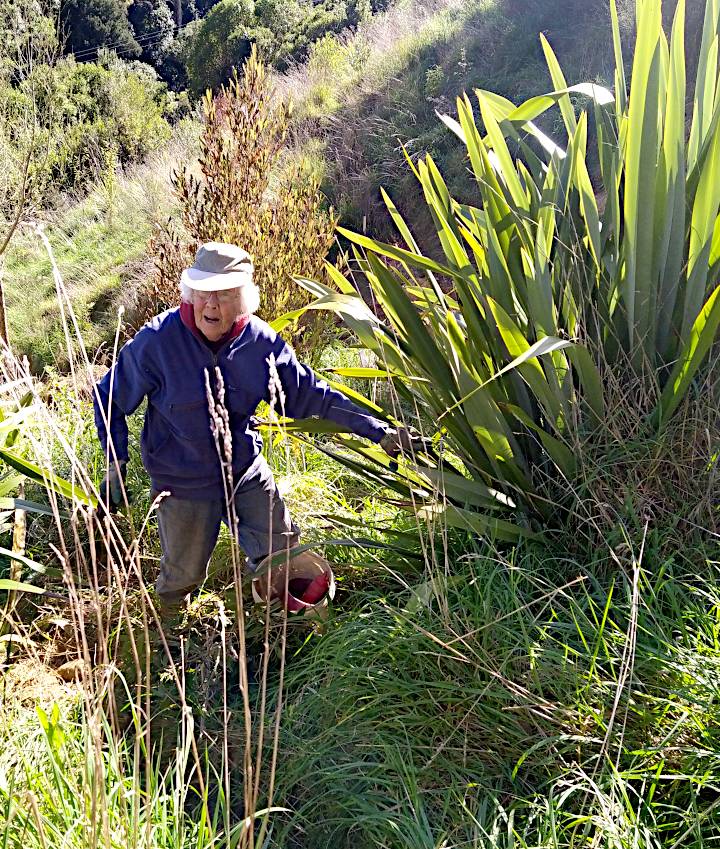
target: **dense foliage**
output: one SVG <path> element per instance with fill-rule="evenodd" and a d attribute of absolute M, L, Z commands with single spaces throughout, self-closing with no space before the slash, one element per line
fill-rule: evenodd
<path fill-rule="evenodd" d="M 36 198 L 47 197 L 47 192 L 82 187 L 95 179 L 109 167 L 138 160 L 159 146 L 169 135 L 168 115 L 171 108 L 164 85 L 158 81 L 152 69 L 145 65 L 132 66 L 110 58 L 104 63 L 78 63 L 69 58 L 51 64 L 35 66 L 26 77 L 15 83 L 0 84 L 0 111 L 3 116 L 3 131 L 8 145 L 28 143 L 31 135 L 34 152 L 32 167 L 33 192 Z"/>
<path fill-rule="evenodd" d="M 184 56 L 191 88 L 196 95 L 201 96 L 207 88 L 216 88 L 230 77 L 233 67 L 240 68 L 249 56 L 253 37 L 254 9 L 252 0 L 220 0 L 197 25 L 192 28 L 185 49 Z"/>
<path fill-rule="evenodd" d="M 175 29 L 175 21 L 168 5 L 157 0 L 137 0 L 128 9 L 129 20 L 136 38 L 141 47 L 140 59 L 160 69 L 171 48 Z"/>
<path fill-rule="evenodd" d="M 90 60 L 94 60 L 102 48 L 107 46 L 129 57 L 138 57 L 142 51 L 134 36 L 129 24 L 126 4 L 120 0 L 62 0 L 60 8 L 60 31 L 64 34 L 66 50 L 78 56 Z"/>
<path fill-rule="evenodd" d="M 29 175 L 28 201 L 48 203 L 60 191 L 85 187 L 109 169 L 141 159 L 168 138 L 174 102 L 152 68 L 144 63 L 127 63 L 108 53 L 101 54 L 95 62 L 78 62 L 72 57 L 61 57 L 50 9 L 25 2 L 13 6 L 8 23 L 14 23 L 0 47 L 0 149 L 4 150 L 9 167 L 5 173 L 8 194 L 16 191 L 26 167 Z"/>
<path fill-rule="evenodd" d="M 249 55 L 251 46 L 256 45 L 265 59 L 280 67 L 285 67 L 289 61 L 302 59 L 311 43 L 327 32 L 336 32 L 356 25 L 384 7 L 386 2 L 372 4 L 370 0 L 322 0 L 318 4 L 307 0 L 285 0 L 281 3 L 269 0 L 205 0 L 180 3 L 179 21 L 175 20 L 176 7 L 161 0 L 135 0 L 128 5 L 114 0 L 63 0 L 60 9 L 60 25 L 64 40 L 64 50 L 85 61 L 94 61 L 101 49 L 112 49 L 125 58 L 139 58 L 152 65 L 166 82 L 177 89 L 187 84 L 196 96 L 202 96 L 206 88 L 214 89 L 230 79 L 232 68 L 240 68 Z"/>

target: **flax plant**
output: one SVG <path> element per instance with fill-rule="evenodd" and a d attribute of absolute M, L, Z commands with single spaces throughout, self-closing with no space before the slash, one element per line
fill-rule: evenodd
<path fill-rule="evenodd" d="M 670 40 L 663 31 L 660 0 L 637 3 L 637 34 L 631 84 L 626 83 L 615 0 L 611 12 L 616 61 L 615 93 L 594 83 L 568 84 L 547 39 L 540 37 L 555 90 L 517 105 L 489 91 L 475 90 L 477 108 L 467 94 L 457 100 L 458 117 L 439 116 L 466 146 L 477 199 L 473 204 L 455 201 L 431 155 L 408 162 L 418 180 L 436 228 L 437 246 L 423 250 L 388 194 L 382 194 L 405 248 L 342 229 L 380 310 L 371 311 L 340 273 L 330 271 L 337 289 L 307 281 L 299 281 L 319 297 L 312 308 L 337 310 L 381 366 L 366 377 L 390 377 L 405 410 L 416 411 L 436 446 L 443 446 L 454 465 L 426 454 L 414 456 L 393 476 L 378 454 L 349 443 L 362 456 L 355 467 L 423 500 L 425 510 L 442 510 L 448 523 L 504 538 L 520 535 L 548 515 L 542 488 L 547 481 L 573 482 L 583 439 L 602 426 L 604 415 L 603 375 L 611 371 L 633 389 L 649 430 L 661 428 L 678 408 L 707 357 L 720 325 L 720 217 L 720 89 L 717 85 L 720 0 L 707 0 L 689 140 L 685 136 L 686 73 L 683 0 L 678 4 Z M 533 120 L 551 108 L 559 108 L 568 139 L 561 145 L 544 134 Z M 397 420 L 402 409 L 392 404 L 384 411 L 367 401 L 368 408 Z M 591 152 L 599 161 L 599 179 L 591 180 Z M 280 317 L 278 327 L 293 319 L 297 313 Z"/>

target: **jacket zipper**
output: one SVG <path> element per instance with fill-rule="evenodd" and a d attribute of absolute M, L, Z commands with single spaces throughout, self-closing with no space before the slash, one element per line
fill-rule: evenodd
<path fill-rule="evenodd" d="M 177 319 L 190 334 L 197 344 L 210 354 L 212 364 L 211 389 L 215 390 L 215 370 L 219 364 L 219 357 L 233 342 L 242 337 L 247 328 L 247 324 L 242 329 L 239 335 L 227 341 L 217 352 L 213 352 L 212 350 L 184 325 L 178 312 Z M 224 373 L 223 380 L 225 380 Z"/>

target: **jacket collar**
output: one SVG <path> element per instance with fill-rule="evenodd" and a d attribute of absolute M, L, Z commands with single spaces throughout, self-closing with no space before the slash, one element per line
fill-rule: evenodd
<path fill-rule="evenodd" d="M 180 307 L 179 313 L 182 322 L 198 340 L 206 346 L 214 353 L 218 353 L 226 344 L 239 336 L 247 325 L 250 319 L 250 315 L 245 315 L 239 316 L 227 333 L 217 341 L 213 342 L 207 339 L 197 327 L 195 320 L 192 304 L 183 301 Z"/>

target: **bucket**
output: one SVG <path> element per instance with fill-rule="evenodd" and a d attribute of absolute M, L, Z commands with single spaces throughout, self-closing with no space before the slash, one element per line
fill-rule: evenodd
<path fill-rule="evenodd" d="M 264 603 L 277 601 L 282 604 L 285 594 L 285 573 L 288 568 L 288 595 L 283 605 L 289 613 L 302 613 L 307 616 L 322 616 L 326 614 L 329 600 L 335 599 L 336 585 L 332 569 L 327 561 L 313 551 L 305 551 L 290 557 L 289 563 L 283 561 L 251 581 L 253 600 L 257 603 Z M 262 571 L 270 558 L 268 557 L 259 564 L 258 571 Z M 268 594 L 268 581 L 271 586 Z"/>

